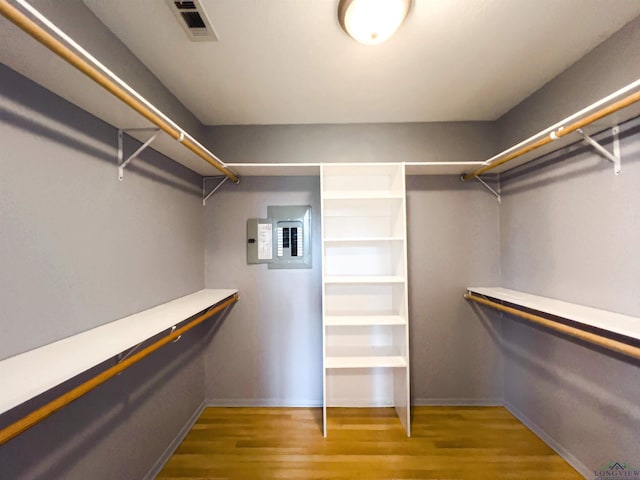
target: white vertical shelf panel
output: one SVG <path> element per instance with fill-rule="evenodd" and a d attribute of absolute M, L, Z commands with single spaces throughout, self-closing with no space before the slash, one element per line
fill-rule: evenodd
<path fill-rule="evenodd" d="M 164 331 L 237 293 L 236 289 L 205 289 L 169 302 L 35 349 L 0 361 L 0 383 L 2 390 L 0 397 L 0 413 L 3 413 L 97 365 Z"/>
<path fill-rule="evenodd" d="M 407 294 L 406 209 L 405 178 L 404 164 L 321 164 L 323 280 L 323 400 L 324 432 L 327 436 L 326 425 L 327 406 L 395 406 L 405 430 L 410 434 L 409 399 L 408 305 Z"/>
<path fill-rule="evenodd" d="M 403 206 L 401 213 L 403 228 L 403 235 L 405 239 L 404 246 L 402 253 L 404 260 L 404 265 L 405 289 L 403 298 L 404 304 L 404 310 L 407 321 L 406 327 L 398 333 L 397 329 L 394 334 L 401 337 L 401 340 L 395 339 L 395 343 L 401 343 L 403 348 L 402 354 L 406 360 L 407 364 L 403 370 L 393 369 L 393 391 L 394 405 L 396 412 L 402 423 L 408 436 L 411 436 L 410 406 L 410 385 L 409 338 L 408 315 L 409 310 L 408 301 L 408 274 L 407 229 L 406 204 L 406 168 L 403 164 L 401 180 L 404 197 Z"/>

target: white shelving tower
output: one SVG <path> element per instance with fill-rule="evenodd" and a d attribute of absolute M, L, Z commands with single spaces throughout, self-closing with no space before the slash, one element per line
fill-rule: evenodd
<path fill-rule="evenodd" d="M 327 407 L 337 406 L 354 407 L 394 406 L 406 431 L 410 436 L 410 404 L 406 218 L 405 172 L 404 163 L 390 164 L 321 164 L 323 291 L 323 413 L 324 435 L 327 436 Z"/>

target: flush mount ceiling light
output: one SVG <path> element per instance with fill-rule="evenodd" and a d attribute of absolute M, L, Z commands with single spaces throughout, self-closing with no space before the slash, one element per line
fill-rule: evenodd
<path fill-rule="evenodd" d="M 384 42 L 396 32 L 406 17 L 412 5 L 412 0 L 340 0 L 338 6 L 338 18 L 343 29 L 358 42 L 369 45 L 374 45 Z"/>

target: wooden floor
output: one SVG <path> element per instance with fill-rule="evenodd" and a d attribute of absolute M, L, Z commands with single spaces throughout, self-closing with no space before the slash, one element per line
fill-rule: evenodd
<path fill-rule="evenodd" d="M 396 479 L 479 479 L 558 480 L 583 478 L 503 407 L 414 407 L 411 439 L 407 437 L 393 409 L 329 409 L 328 439 L 323 438 L 321 432 L 321 410 L 301 408 L 207 408 L 157 479 Z"/>

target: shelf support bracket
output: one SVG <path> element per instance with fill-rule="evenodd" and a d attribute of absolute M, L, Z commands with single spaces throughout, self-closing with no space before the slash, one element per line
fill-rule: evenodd
<path fill-rule="evenodd" d="M 138 350 L 142 346 L 144 342 L 140 342 L 129 349 L 128 351 L 118 354 L 116 363 L 119 364 L 123 362 Z M 176 324 L 170 328 L 169 334 L 173 333 L 177 328 Z M 173 339 L 173 343 L 177 343 L 181 339 L 182 335 L 181 335 L 174 340 Z"/>
<path fill-rule="evenodd" d="M 146 128 L 141 129 L 118 129 L 118 170 L 119 180 L 122 181 L 124 176 L 124 170 L 131 161 L 133 160 L 154 141 L 160 132 L 160 129 L 154 128 L 148 129 Z M 124 133 L 130 131 L 154 131 L 153 135 L 145 142 L 131 155 L 126 160 L 124 157 L 123 137 Z"/>
<path fill-rule="evenodd" d="M 498 204 L 501 204 L 501 201 L 500 184 L 498 179 L 498 191 L 497 191 L 485 182 L 480 176 L 476 176 L 475 178 L 491 193 L 497 198 Z"/>
<path fill-rule="evenodd" d="M 207 194 L 206 191 L 206 179 L 217 179 L 221 177 L 203 177 L 202 186 L 203 206 L 206 206 L 206 201 L 229 179 L 225 175 L 220 182 L 212 189 L 212 191 Z"/>
<path fill-rule="evenodd" d="M 123 352 L 118 355 L 116 364 L 120 364 L 128 358 L 140 348 L 140 346 L 145 342 L 141 342 L 130 348 L 127 352 Z"/>
<path fill-rule="evenodd" d="M 614 171 L 617 176 L 621 173 L 621 159 L 619 141 L 619 126 L 615 126 L 612 128 L 613 140 L 613 145 L 614 153 L 612 153 L 607 150 L 597 141 L 590 136 L 584 133 L 581 129 L 576 130 L 583 138 L 589 144 L 597 151 L 614 165 Z"/>

